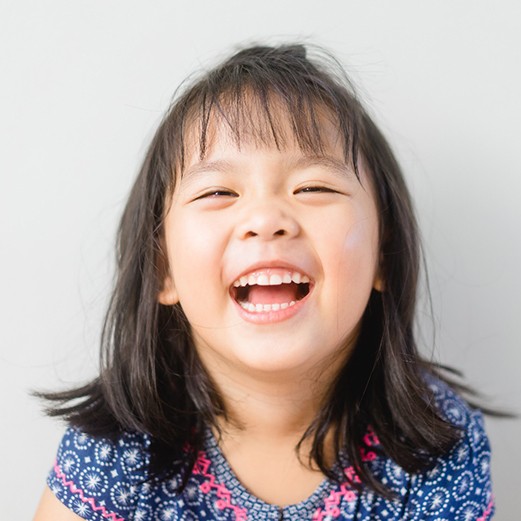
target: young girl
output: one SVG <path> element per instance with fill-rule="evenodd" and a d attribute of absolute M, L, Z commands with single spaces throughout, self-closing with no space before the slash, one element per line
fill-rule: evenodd
<path fill-rule="evenodd" d="M 49 411 L 69 422 L 35 520 L 333 520 L 487 520 L 494 514 L 489 469 L 489 446 L 480 412 L 472 409 L 451 389 L 437 367 L 419 356 L 414 337 L 414 317 L 419 267 L 419 238 L 409 196 L 393 153 L 331 57 L 309 57 L 302 45 L 255 47 L 242 50 L 186 88 L 171 107 L 155 135 L 124 212 L 119 231 L 117 282 L 105 324 L 101 373 L 95 380 L 72 391 L 43 395 L 56 403 Z"/>

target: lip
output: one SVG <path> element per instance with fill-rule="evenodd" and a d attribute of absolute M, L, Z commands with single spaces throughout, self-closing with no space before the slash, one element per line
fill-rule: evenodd
<path fill-rule="evenodd" d="M 229 291 L 230 297 L 240 317 L 246 321 L 255 324 L 270 324 L 279 322 L 290 319 L 299 313 L 305 305 L 313 291 L 314 285 L 314 278 L 310 275 L 308 270 L 297 264 L 279 260 L 257 262 L 249 266 L 238 274 L 231 282 Z M 265 311 L 258 311 L 252 312 L 242 307 L 236 299 L 234 295 L 234 282 L 238 280 L 242 277 L 248 276 L 254 273 L 275 271 L 276 270 L 299 273 L 309 278 L 309 292 L 294 304 L 284 309 Z"/>

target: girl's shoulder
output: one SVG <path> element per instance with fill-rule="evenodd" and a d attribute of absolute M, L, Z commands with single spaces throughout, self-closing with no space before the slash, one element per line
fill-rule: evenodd
<path fill-rule="evenodd" d="M 445 382 L 434 376 L 425 376 L 426 382 L 437 407 L 442 417 L 460 430 L 460 438 L 447 453 L 434 460 L 432 466 L 426 471 L 411 475 L 401 469 L 389 458 L 385 459 L 384 481 L 391 484 L 391 488 L 402 498 L 406 512 L 402 518 L 411 520 L 452 519 L 475 519 L 481 521 L 490 519 L 494 512 L 490 466 L 491 451 L 482 412 L 472 407 L 455 391 Z"/>
<path fill-rule="evenodd" d="M 150 438 L 145 434 L 123 431 L 113 438 L 92 436 L 72 427 L 67 429 L 60 443 L 55 461 L 47 480 L 47 484 L 56 497 L 66 506 L 81 517 L 92 520 L 127 519 L 129 514 L 133 509 L 137 490 L 147 482 L 150 459 Z"/>
<path fill-rule="evenodd" d="M 428 373 L 424 375 L 424 380 L 429 390 L 437 408 L 444 419 L 464 432 L 469 428 L 474 419 L 478 417 L 482 419 L 482 413 L 468 404 L 466 400 L 459 394 L 446 382 L 437 376 Z"/>

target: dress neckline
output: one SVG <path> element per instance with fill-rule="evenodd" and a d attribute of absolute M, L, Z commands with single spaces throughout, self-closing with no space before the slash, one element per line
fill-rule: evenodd
<path fill-rule="evenodd" d="M 231 493 L 234 499 L 249 511 L 272 516 L 276 519 L 287 518 L 310 519 L 314 512 L 321 507 L 333 488 L 338 484 L 326 476 L 312 494 L 300 502 L 281 507 L 264 501 L 253 494 L 244 486 L 234 472 L 220 448 L 217 440 L 211 429 L 207 429 L 205 441 L 206 452 L 211 464 L 211 470 L 217 482 L 223 484 Z M 337 460 L 333 470 L 340 476 L 341 466 Z"/>

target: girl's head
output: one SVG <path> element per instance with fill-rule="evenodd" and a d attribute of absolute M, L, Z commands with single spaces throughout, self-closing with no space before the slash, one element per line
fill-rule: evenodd
<path fill-rule="evenodd" d="M 319 413 L 304 436 L 313 438 L 312 456 L 323 471 L 327 472 L 322 450 L 326 434 L 333 429 L 337 448 L 346 445 L 353 462 L 362 466 L 356 446 L 370 422 L 389 452 L 406 468 L 417 467 L 427 453 L 439 450 L 439 439 L 429 435 L 435 413 L 425 402 L 425 390 L 413 335 L 413 319 L 419 264 L 419 247 L 415 219 L 400 170 L 387 143 L 363 107 L 338 64 L 329 56 L 308 57 L 304 45 L 275 47 L 254 47 L 242 50 L 185 88 L 168 111 L 152 142 L 122 218 L 119 234 L 118 280 L 105 326 L 105 363 L 92 404 L 101 400 L 120 426 L 148 431 L 159 441 L 175 449 L 190 439 L 196 444 L 204 427 L 227 413 L 211 370 L 218 357 L 224 358 L 231 369 L 285 371 L 313 367 L 328 374 L 330 385 Z M 262 286 L 272 277 L 271 283 L 294 282 L 276 287 Z M 453 435 L 446 426 L 445 441 Z"/>
<path fill-rule="evenodd" d="M 373 288 L 378 294 L 381 315 L 375 319 L 386 335 L 410 339 L 418 265 L 418 250 L 415 221 L 400 172 L 387 144 L 359 102 L 341 68 L 328 56 L 320 62 L 308 58 L 304 46 L 256 47 L 243 50 L 190 85 L 174 103 L 157 132 L 123 218 L 120 235 L 120 289 L 126 293 L 121 307 L 133 306 L 133 324 L 143 321 L 140 331 L 146 332 L 141 347 L 157 336 L 158 326 L 149 331 L 160 304 L 176 307 L 162 310 L 187 326 L 185 311 L 191 324 L 192 340 L 202 345 L 221 334 L 223 343 L 229 343 L 228 333 L 245 339 L 237 311 L 250 323 L 276 322 L 292 311 L 278 309 L 258 314 L 251 306 L 296 302 L 295 311 L 321 283 L 323 310 L 301 314 L 310 329 L 315 329 L 316 345 L 340 346 L 342 337 L 352 350 L 359 333 L 358 326 Z M 290 351 L 266 347 L 279 345 L 285 330 L 277 325 L 266 329 L 262 343 L 248 352 L 260 364 L 275 363 Z M 285 278 L 294 271 L 312 279 L 308 282 L 267 289 L 233 287 L 243 277 L 253 274 Z M 269 194 L 289 192 L 293 201 L 270 199 Z M 211 284 L 216 281 L 228 291 L 224 296 Z M 307 244 L 294 238 L 312 234 Z M 222 303 L 239 303 L 233 311 Z M 243 234 L 239 240 L 230 241 L 229 235 Z M 264 240 L 267 232 L 278 240 Z M 317 352 L 309 358 L 317 362 Z M 257 234 L 254 240 L 243 239 Z"/>
<path fill-rule="evenodd" d="M 204 365 L 221 389 L 229 382 L 266 374 L 288 383 L 316 378 L 323 383 L 326 366 L 329 380 L 343 362 L 356 341 L 359 324 L 373 287 L 379 287 L 378 209 L 371 180 L 361 160 L 356 169 L 345 150 L 347 137 L 341 133 L 336 116 L 321 98 L 299 101 L 300 113 L 308 113 L 302 122 L 284 102 L 292 96 L 286 87 L 286 98 L 281 97 L 282 85 L 271 92 L 266 77 L 260 84 L 265 93 L 259 95 L 249 84 L 251 77 L 246 76 L 246 81 L 233 85 L 233 104 L 226 98 L 232 95 L 222 88 L 216 92 L 207 114 L 196 114 L 185 132 L 184 165 L 177 167 L 173 192 L 167 199 L 163 228 L 165 276 L 158 300 L 166 306 L 180 305 L 189 322 L 193 343 Z M 265 57 L 261 54 L 250 61 L 257 73 L 267 75 Z M 303 143 L 298 139 L 307 129 L 311 120 L 316 134 Z M 203 97 L 197 109 L 206 105 Z"/>

